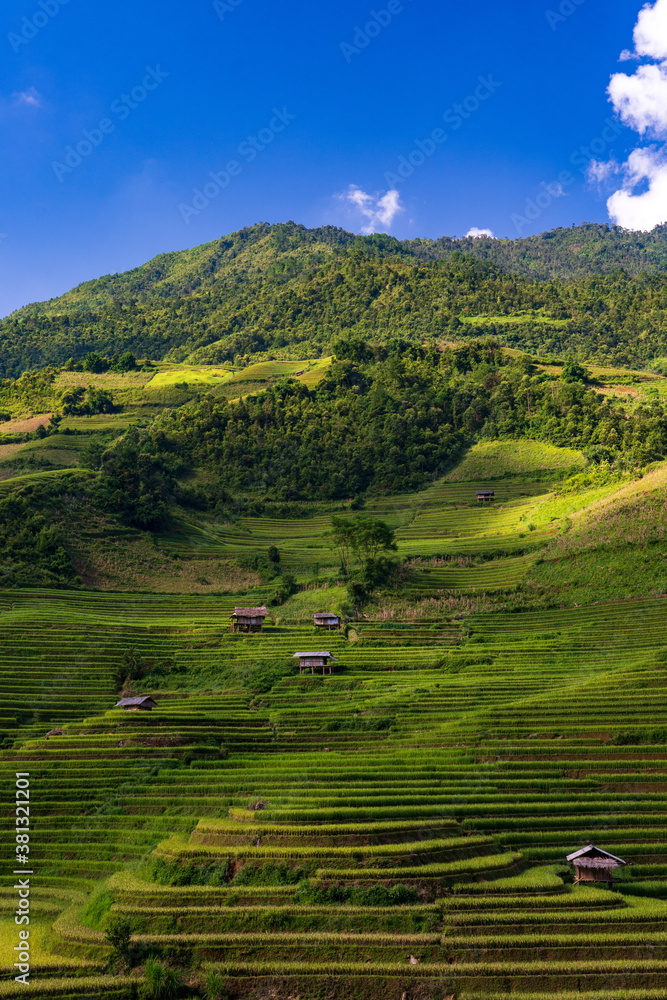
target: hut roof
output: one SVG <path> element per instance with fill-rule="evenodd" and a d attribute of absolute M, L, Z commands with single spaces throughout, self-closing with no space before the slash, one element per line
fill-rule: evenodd
<path fill-rule="evenodd" d="M 339 662 L 336 658 L 332 656 L 331 652 L 327 651 L 309 651 L 307 652 L 299 652 L 295 653 L 293 658 L 302 658 L 311 657 L 328 658 L 335 662 Z"/>
<path fill-rule="evenodd" d="M 582 867 L 601 868 L 614 867 L 627 864 L 624 860 L 617 857 L 599 848 L 592 844 L 567 856 L 566 860 L 577 864 Z"/>
<path fill-rule="evenodd" d="M 477 493 L 478 496 L 495 496 L 495 491 L 493 490 L 478 490 Z"/>
<path fill-rule="evenodd" d="M 264 606 L 260 606 L 258 607 L 235 607 L 232 617 L 240 616 L 241 617 L 266 617 L 268 614 L 268 609 Z"/>
<path fill-rule="evenodd" d="M 314 618 L 333 618 L 338 619 L 339 615 L 335 613 L 322 611 L 314 612 Z"/>
<path fill-rule="evenodd" d="M 117 703 L 115 707 L 128 707 L 141 705 L 150 702 L 153 706 L 157 707 L 154 699 L 150 696 L 138 696 L 140 697 L 123 698 Z"/>

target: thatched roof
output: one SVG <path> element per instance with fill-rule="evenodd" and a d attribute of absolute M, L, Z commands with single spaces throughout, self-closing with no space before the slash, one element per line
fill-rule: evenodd
<path fill-rule="evenodd" d="M 619 867 L 619 862 L 609 859 L 590 858 L 584 857 L 574 861 L 574 864 L 578 867 L 592 869 L 614 869 Z"/>
<path fill-rule="evenodd" d="M 318 618 L 339 619 L 339 615 L 329 612 L 319 611 L 314 613 L 313 617 L 317 619 Z"/>
<path fill-rule="evenodd" d="M 307 652 L 299 652 L 295 653 L 293 658 L 327 658 L 335 662 L 340 662 L 328 651 L 311 651 Z"/>
<path fill-rule="evenodd" d="M 123 698 L 117 703 L 115 707 L 128 707 L 144 705 L 149 702 L 155 707 L 157 707 L 155 702 L 151 696 L 140 696 L 139 697 Z"/>
<path fill-rule="evenodd" d="M 614 868 L 627 863 L 623 860 L 599 848 L 592 844 L 567 856 L 566 860 L 572 862 L 580 867 L 597 868 Z"/>
<path fill-rule="evenodd" d="M 264 605 L 259 607 L 235 607 L 233 614 L 229 617 L 266 617 L 268 614 L 268 610 Z"/>

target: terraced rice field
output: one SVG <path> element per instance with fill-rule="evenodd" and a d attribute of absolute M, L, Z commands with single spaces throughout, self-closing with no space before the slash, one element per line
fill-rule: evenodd
<path fill-rule="evenodd" d="M 136 962 L 150 954 L 189 965 L 201 978 L 211 968 L 225 975 L 230 996 L 432 997 L 569 994 L 594 998 L 664 996 L 667 967 L 667 655 L 667 605 L 661 600 L 518 615 L 477 616 L 462 629 L 456 622 L 359 626 L 356 643 L 332 632 L 325 643 L 340 660 L 340 673 L 324 678 L 290 673 L 291 654 L 316 640 L 309 625 L 269 626 L 262 636 L 234 636 L 227 626 L 234 599 L 12 591 L 1 596 L 3 787 L 12 790 L 15 770 L 30 771 L 38 954 L 39 996 L 126 995 L 127 978 L 103 975 L 108 952 L 101 926 L 85 917 L 85 900 L 104 891 L 107 916 L 124 915 L 131 921 Z M 285 678 L 263 695 L 215 686 L 154 689 L 156 711 L 131 714 L 116 710 L 114 677 L 122 652 L 129 648 L 197 670 L 252 656 L 285 662 Z M 591 841 L 629 861 L 615 889 L 572 887 L 564 856 Z M 4 874 L 0 891 L 10 907 L 14 878 Z M 44 739 L 56 724 L 66 735 Z"/>
<path fill-rule="evenodd" d="M 0 593 L 0 778 L 4 792 L 0 826 L 8 844 L 14 837 L 12 802 L 16 771 L 31 773 L 33 987 L 40 998 L 134 997 L 148 956 L 184 968 L 189 986 L 183 995 L 204 996 L 208 974 L 219 974 L 219 997 L 388 1000 L 580 998 L 587 1000 L 665 1000 L 667 992 L 667 599 L 517 613 L 357 622 L 343 632 L 317 633 L 310 622 L 310 591 L 275 611 L 261 635 L 231 634 L 229 617 L 236 603 L 262 603 L 267 595 L 258 589 L 249 594 L 201 597 L 17 590 Z M 476 481 L 443 481 L 417 495 L 379 500 L 366 509 L 397 527 L 401 553 L 413 556 L 413 595 L 509 585 L 518 579 L 566 513 L 597 494 L 556 497 L 547 476 L 515 473 L 495 483 L 495 504 L 476 506 Z M 305 567 L 325 559 L 328 515 L 291 521 L 247 518 L 232 526 L 184 526 L 171 545 L 221 552 L 257 552 L 278 540 L 284 560 Z M 574 886 L 566 855 L 592 842 L 627 861 L 613 888 Z M 114 707 L 128 652 L 154 667 L 154 711 L 127 713 Z M 4 919 L 0 919 L 1 996 L 20 996 L 25 987 L 12 981 L 16 879 L 5 864 L 0 877 Z M 123 918 L 131 923 L 133 972 L 112 963 L 104 928 Z M 223 681 L 253 664 L 279 665 L 281 679 L 254 691 Z M 332 676 L 297 673 L 296 650 L 329 649 L 339 662 Z M 313 607 L 328 594 L 312 591 Z"/>

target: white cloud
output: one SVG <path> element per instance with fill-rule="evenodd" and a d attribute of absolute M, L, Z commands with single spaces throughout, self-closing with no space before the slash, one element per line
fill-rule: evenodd
<path fill-rule="evenodd" d="M 553 198 L 558 198 L 567 196 L 562 184 L 559 182 L 554 182 L 550 183 L 543 183 L 546 190 L 551 196 Z"/>
<path fill-rule="evenodd" d="M 470 237 L 477 238 L 484 237 L 495 238 L 493 232 L 489 229 L 481 229 L 476 227 L 472 227 L 465 236 Z"/>
<path fill-rule="evenodd" d="M 14 93 L 12 96 L 18 104 L 25 105 L 32 107 L 42 107 L 42 97 L 34 87 L 30 87 L 25 91 Z"/>
<path fill-rule="evenodd" d="M 652 58 L 656 60 L 667 60 L 667 0 L 657 0 L 654 4 L 645 4 L 639 15 L 634 31 L 636 55 Z"/>
<path fill-rule="evenodd" d="M 367 235 L 378 231 L 390 228 L 395 218 L 404 208 L 400 201 L 400 196 L 398 190 L 390 190 L 381 195 L 377 194 L 371 195 L 352 183 L 347 192 L 340 197 L 355 206 L 368 221 L 362 228 L 361 232 Z"/>
<path fill-rule="evenodd" d="M 589 164 L 586 171 L 586 178 L 591 183 L 595 183 L 602 184 L 623 171 L 623 167 L 614 160 L 605 162 L 592 159 Z"/>
<path fill-rule="evenodd" d="M 621 53 L 621 60 L 651 58 L 654 62 L 641 64 L 632 75 L 617 73 L 612 75 L 608 91 L 609 98 L 621 120 L 640 135 L 662 140 L 667 139 L 667 0 L 656 0 L 652 3 L 645 3 L 638 15 L 634 31 L 635 52 L 626 50 Z M 625 163 L 591 161 L 586 172 L 589 180 L 604 183 L 616 175 L 622 175 L 622 187 L 614 192 L 606 203 L 612 222 L 630 230 L 649 231 L 667 220 L 667 146 L 658 147 L 641 147 L 634 150 Z"/>
<path fill-rule="evenodd" d="M 624 123 L 643 135 L 648 131 L 658 137 L 667 134 L 667 64 L 659 65 L 650 64 L 640 66 L 632 76 L 620 73 L 612 76 L 608 92 L 615 109 Z"/>
<path fill-rule="evenodd" d="M 607 205 L 610 217 L 617 224 L 627 229 L 633 230 L 648 231 L 667 221 L 667 154 L 663 151 L 653 148 L 644 148 L 633 151 L 624 167 L 625 176 L 623 186 L 608 199 Z M 638 186 L 647 187 L 640 193 L 636 193 Z"/>

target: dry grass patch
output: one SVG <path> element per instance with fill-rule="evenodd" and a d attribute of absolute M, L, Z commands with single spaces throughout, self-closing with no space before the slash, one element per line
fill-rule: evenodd
<path fill-rule="evenodd" d="M 47 426 L 54 412 L 49 413 L 34 415 L 30 417 L 22 417 L 0 424 L 0 432 L 4 434 L 9 433 L 30 433 L 35 431 L 40 426 Z"/>

